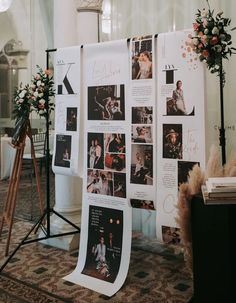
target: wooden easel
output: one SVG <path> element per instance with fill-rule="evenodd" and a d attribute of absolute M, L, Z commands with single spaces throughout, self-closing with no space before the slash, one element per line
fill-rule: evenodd
<path fill-rule="evenodd" d="M 8 256 L 10 242 L 12 229 L 15 210 L 16 205 L 17 195 L 19 188 L 20 177 L 22 168 L 22 161 L 25 147 L 26 137 L 27 136 L 29 137 L 31 146 L 31 154 L 33 162 L 35 175 L 36 179 L 37 189 L 39 200 L 39 205 L 41 214 L 43 214 L 44 207 L 43 204 L 40 186 L 40 180 L 38 170 L 37 162 L 35 157 L 35 153 L 32 136 L 32 132 L 29 119 L 25 122 L 25 125 L 20 134 L 19 141 L 16 145 L 11 146 L 16 149 L 16 153 L 12 172 L 9 185 L 5 207 L 3 212 L 2 219 L 0 227 L 0 237 L 1 237 L 4 224 L 5 222 L 9 229 L 8 232 L 6 247 L 5 250 L 5 256 Z"/>

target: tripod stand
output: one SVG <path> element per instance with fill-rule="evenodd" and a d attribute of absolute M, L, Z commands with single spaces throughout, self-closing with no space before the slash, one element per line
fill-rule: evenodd
<path fill-rule="evenodd" d="M 20 248 L 21 246 L 35 242 L 41 241 L 46 239 L 60 237 L 74 234 L 80 232 L 80 228 L 76 225 L 60 214 L 53 209 L 50 205 L 50 178 L 49 161 L 50 157 L 49 142 L 49 123 L 50 125 L 49 116 L 49 97 L 45 98 L 46 112 L 46 207 L 42 215 L 18 245 L 3 264 L 0 269 L 0 274 L 2 271 L 12 258 L 15 254 Z M 50 219 L 51 214 L 54 214 L 63 220 L 74 228 L 75 230 L 70 232 L 55 234 L 51 234 Z M 45 236 L 37 238 L 32 239 L 28 239 L 30 235 L 33 231 L 37 232 L 41 226 L 43 233 L 44 231 Z M 49 49 L 45 51 L 47 56 L 46 59 L 46 68 L 49 69 L 49 52 L 54 52 L 58 49 Z M 43 225 L 43 223 L 46 219 L 46 229 Z"/>

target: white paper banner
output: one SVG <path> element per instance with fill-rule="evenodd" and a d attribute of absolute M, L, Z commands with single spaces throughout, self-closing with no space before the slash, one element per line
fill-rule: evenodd
<path fill-rule="evenodd" d="M 58 49 L 56 53 L 55 70 L 56 98 L 55 96 L 55 128 L 54 149 L 53 160 L 52 164 L 54 173 L 59 174 L 77 176 L 79 175 L 79 133 L 80 99 L 80 53 L 81 47 L 79 46 L 66 48 Z"/>
<path fill-rule="evenodd" d="M 156 124 L 156 85 L 155 56 L 155 51 L 154 36 L 144 36 L 140 38 L 138 37 L 131 39 L 130 46 L 130 91 L 129 91 L 131 111 L 131 143 L 130 165 L 129 196 L 131 206 L 136 208 L 154 210 L 155 206 L 156 194 Z"/>
<path fill-rule="evenodd" d="M 158 141 L 157 189 L 157 238 L 167 243 L 179 243 L 179 230 L 176 226 L 175 218 L 176 216 L 176 208 L 179 184 L 187 181 L 188 173 L 197 162 L 202 168 L 205 164 L 205 143 L 204 88 L 204 74 L 203 67 L 190 47 L 189 31 L 176 32 L 163 34 L 158 35 L 157 44 L 157 89 L 158 93 L 157 104 L 157 116 L 158 126 L 157 135 Z"/>
<path fill-rule="evenodd" d="M 83 59 L 83 78 L 85 114 L 84 154 L 86 155 L 84 163 L 84 176 L 82 218 L 79 257 L 76 269 L 69 275 L 65 279 L 109 296 L 117 292 L 124 282 L 128 271 L 131 245 L 131 209 L 128 204 L 127 197 L 127 153 L 130 152 L 126 145 L 129 140 L 129 119 L 130 115 L 127 96 L 127 88 L 129 69 L 127 40 L 118 41 L 85 46 L 82 53 Z"/>

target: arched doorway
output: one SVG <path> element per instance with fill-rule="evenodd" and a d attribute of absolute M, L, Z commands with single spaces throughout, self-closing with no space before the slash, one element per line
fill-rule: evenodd
<path fill-rule="evenodd" d="M 1 51 L 0 54 L 0 119 L 13 119 L 12 113 L 14 105 L 13 103 L 14 93 L 15 88 L 18 86 L 19 69 L 26 68 L 25 66 L 21 66 L 25 63 L 24 57 L 25 59 L 28 52 L 29 51 L 22 48 L 22 44 L 20 41 L 16 41 L 13 39 L 8 41 Z M 18 59 L 20 59 L 21 65 L 18 65 Z"/>
<path fill-rule="evenodd" d="M 10 97 L 9 93 L 10 87 L 9 75 L 10 65 L 8 60 L 6 56 L 2 53 L 0 56 L 0 118 L 10 118 Z"/>

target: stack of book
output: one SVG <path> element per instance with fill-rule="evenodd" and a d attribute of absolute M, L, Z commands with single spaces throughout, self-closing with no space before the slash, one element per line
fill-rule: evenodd
<path fill-rule="evenodd" d="M 208 178 L 205 185 L 202 186 L 202 191 L 203 197 L 205 204 L 236 204 L 236 177 L 222 177 L 220 178 Z"/>

